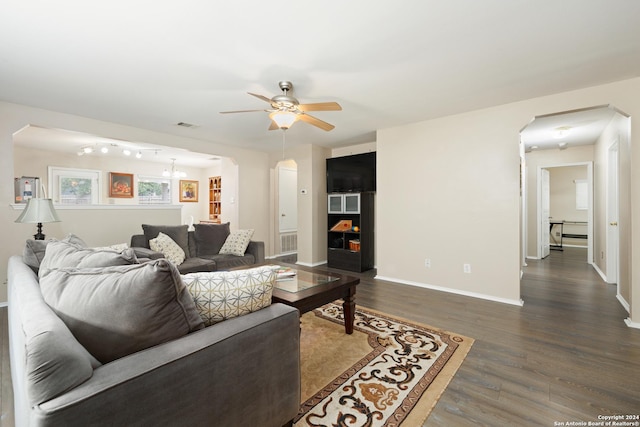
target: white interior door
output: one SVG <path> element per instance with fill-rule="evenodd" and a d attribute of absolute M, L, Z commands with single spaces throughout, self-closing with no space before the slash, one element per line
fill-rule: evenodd
<path fill-rule="evenodd" d="M 606 277 L 608 283 L 617 283 L 619 270 L 619 229 L 618 225 L 619 215 L 619 182 L 618 167 L 619 163 L 618 142 L 616 141 L 611 146 L 608 151 L 607 192 L 607 230 L 606 253 Z"/>
<path fill-rule="evenodd" d="M 298 170 L 280 167 L 278 176 L 279 186 L 279 230 L 281 233 L 286 232 L 293 232 L 297 230 L 297 171 Z"/>
<path fill-rule="evenodd" d="M 540 182 L 540 235 L 541 257 L 542 258 L 549 256 L 550 252 L 550 181 L 549 171 L 546 169 L 541 169 Z"/>

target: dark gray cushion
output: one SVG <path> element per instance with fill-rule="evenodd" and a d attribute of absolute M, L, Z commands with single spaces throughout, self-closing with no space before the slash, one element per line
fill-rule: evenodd
<path fill-rule="evenodd" d="M 45 255 L 42 260 L 38 274 L 40 278 L 47 274 L 53 269 L 71 267 L 77 268 L 96 267 L 104 267 L 118 265 L 125 265 L 139 263 L 133 249 L 129 248 L 120 253 L 109 250 L 96 250 L 79 246 L 71 242 L 52 240 L 46 245 Z"/>
<path fill-rule="evenodd" d="M 40 330 L 31 332 L 31 336 L 26 345 L 27 357 L 26 363 L 28 380 L 30 384 L 28 391 L 31 404 L 36 405 L 49 400 L 58 395 L 77 386 L 92 377 L 93 369 L 91 361 L 92 357 L 78 342 L 60 319 L 54 316 L 40 317 L 37 326 Z M 33 316 L 38 315 L 31 312 Z"/>
<path fill-rule="evenodd" d="M 225 242 L 230 233 L 230 223 L 229 222 L 222 224 L 194 224 L 195 231 L 194 232 L 196 244 L 197 256 L 217 255 Z"/>
<path fill-rule="evenodd" d="M 176 268 L 164 258 L 143 264 L 97 268 L 76 269 L 72 268 L 52 270 L 40 280 L 40 286 L 45 300 L 65 323 L 79 342 L 100 362 L 106 363 L 146 348 L 178 338 L 203 327 L 203 323 L 197 311 L 193 300 L 187 291 Z"/>
<path fill-rule="evenodd" d="M 188 234 L 188 225 L 174 226 L 160 226 L 156 225 L 142 224 L 143 231 L 147 241 L 145 247 L 149 247 L 149 240 L 156 238 L 161 231 L 168 236 L 182 248 L 187 258 L 195 255 L 190 253 L 189 249 Z"/>
<path fill-rule="evenodd" d="M 62 321 L 45 302 L 35 276 L 19 272 L 10 278 L 17 281 L 12 285 L 19 287 L 19 291 L 12 294 L 10 298 L 14 317 L 9 320 L 20 320 L 20 324 L 12 327 L 14 333 L 19 329 L 24 335 L 25 361 L 16 361 L 18 366 L 25 364 L 28 398 L 31 405 L 36 405 L 49 400 L 81 384 L 92 377 L 94 368 L 100 367 L 100 363 L 82 347 Z M 12 344 L 18 345 L 21 340 L 12 338 Z M 23 385 L 23 379 L 17 382 Z"/>

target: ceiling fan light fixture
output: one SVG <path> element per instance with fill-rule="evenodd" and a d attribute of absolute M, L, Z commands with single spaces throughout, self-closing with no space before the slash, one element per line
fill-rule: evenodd
<path fill-rule="evenodd" d="M 277 124 L 280 129 L 289 129 L 298 118 L 297 114 L 289 111 L 277 111 L 270 113 L 269 117 Z"/>

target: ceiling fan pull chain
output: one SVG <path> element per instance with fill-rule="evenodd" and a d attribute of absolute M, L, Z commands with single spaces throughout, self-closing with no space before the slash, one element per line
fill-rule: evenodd
<path fill-rule="evenodd" d="M 283 128 L 282 131 L 283 138 L 282 139 L 282 158 L 284 161 L 285 157 L 285 137 L 286 129 Z"/>

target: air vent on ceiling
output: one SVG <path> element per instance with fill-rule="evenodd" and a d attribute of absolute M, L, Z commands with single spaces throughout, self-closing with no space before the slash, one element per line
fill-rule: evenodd
<path fill-rule="evenodd" d="M 195 125 L 190 123 L 184 122 L 179 122 L 175 125 L 182 127 L 189 128 L 198 127 Z"/>

